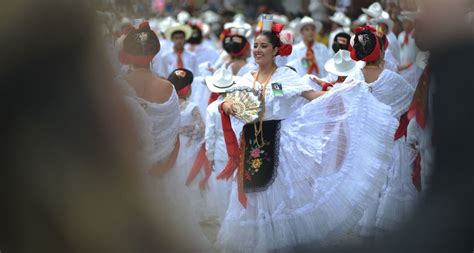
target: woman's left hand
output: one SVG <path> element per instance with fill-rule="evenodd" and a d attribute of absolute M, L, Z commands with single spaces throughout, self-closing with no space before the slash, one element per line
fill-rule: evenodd
<path fill-rule="evenodd" d="M 314 75 L 310 75 L 310 80 L 319 85 L 322 86 L 324 81 L 323 80 L 318 78 L 318 77 Z"/>

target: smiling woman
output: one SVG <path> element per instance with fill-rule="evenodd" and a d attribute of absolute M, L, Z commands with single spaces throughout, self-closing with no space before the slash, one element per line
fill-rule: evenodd
<path fill-rule="evenodd" d="M 364 210 L 372 200 L 372 192 L 381 188 L 388 164 L 393 141 L 392 136 L 397 123 L 390 115 L 390 109 L 377 101 L 364 86 L 356 82 L 327 93 L 317 92 L 303 82 L 296 72 L 286 66 L 276 67 L 274 60 L 276 55 L 286 56 L 291 53 L 291 46 L 282 42 L 281 28 L 274 25 L 271 31 L 264 32 L 256 38 L 253 49 L 255 60 L 260 68 L 245 75 L 239 84 L 257 90 L 264 107 L 256 121 L 243 126 L 239 148 L 225 135 L 229 150 L 239 150 L 237 161 L 233 159 L 218 177 L 225 178 L 237 175 L 237 187 L 233 189 L 226 215 L 218 235 L 217 243 L 222 250 L 228 252 L 253 252 L 290 251 L 299 244 L 316 241 L 322 246 L 335 241 L 361 218 Z M 222 107 L 225 114 L 234 115 L 235 109 L 233 103 L 241 102 L 223 102 Z M 233 141 L 237 138 L 230 136 Z"/>

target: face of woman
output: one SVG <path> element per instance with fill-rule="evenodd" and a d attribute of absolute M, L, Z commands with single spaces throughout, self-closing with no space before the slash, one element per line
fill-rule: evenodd
<path fill-rule="evenodd" d="M 278 48 L 274 48 L 267 37 L 264 35 L 259 35 L 256 39 L 254 43 L 253 50 L 253 55 L 256 63 L 261 66 L 264 65 L 273 63 L 273 57 L 276 55 Z"/>

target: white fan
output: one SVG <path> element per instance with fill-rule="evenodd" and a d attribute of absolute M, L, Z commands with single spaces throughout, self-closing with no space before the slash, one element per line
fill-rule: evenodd
<path fill-rule="evenodd" d="M 254 122 L 259 118 L 259 114 L 263 108 L 263 104 L 260 100 L 257 91 L 251 88 L 247 87 L 237 87 L 232 89 L 226 93 L 225 97 L 225 101 L 229 101 L 232 102 L 234 107 L 237 111 L 235 115 L 237 118 L 245 123 L 250 123 Z"/>

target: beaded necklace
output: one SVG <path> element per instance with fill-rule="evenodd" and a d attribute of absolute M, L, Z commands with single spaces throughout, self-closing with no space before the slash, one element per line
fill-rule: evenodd
<path fill-rule="evenodd" d="M 256 142 L 258 147 L 261 148 L 267 144 L 264 140 L 263 135 L 263 126 L 262 128 L 263 123 L 265 103 L 265 100 L 266 88 L 274 72 L 275 72 L 277 68 L 278 67 L 274 66 L 270 74 L 267 78 L 262 84 L 262 88 L 261 95 L 260 99 L 261 99 L 263 107 L 260 118 L 258 126 L 257 127 L 257 122 L 254 123 L 255 139 Z M 258 78 L 260 73 L 260 69 L 259 69 L 256 74 L 255 78 L 253 82 L 253 89 L 256 89 L 256 82 Z M 258 139 L 258 138 L 260 134 L 261 144 Z"/>

